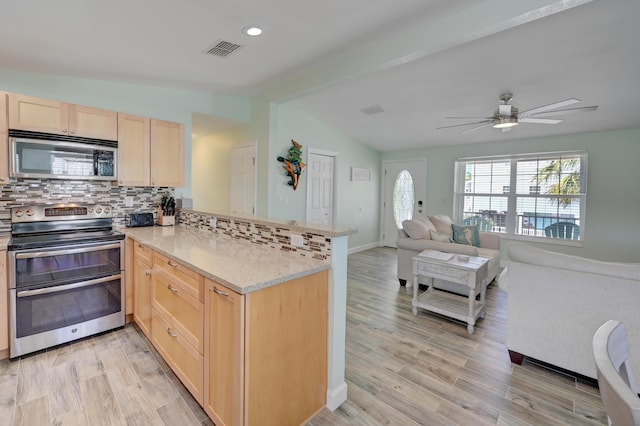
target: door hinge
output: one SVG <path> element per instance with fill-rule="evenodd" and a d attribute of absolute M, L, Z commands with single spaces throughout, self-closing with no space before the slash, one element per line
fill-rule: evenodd
<path fill-rule="evenodd" d="M 256 161 L 255 163 L 256 158 L 254 157 L 252 157 L 252 165 L 254 165 L 255 167 Z"/>

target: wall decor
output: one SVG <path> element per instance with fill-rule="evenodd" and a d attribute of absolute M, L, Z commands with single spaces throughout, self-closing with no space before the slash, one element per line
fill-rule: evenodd
<path fill-rule="evenodd" d="M 371 170 L 367 168 L 360 168 L 352 167 L 351 170 L 351 180 L 354 181 L 370 181 L 371 179 Z"/>
<path fill-rule="evenodd" d="M 293 146 L 289 149 L 287 158 L 280 156 L 277 157 L 277 161 L 285 163 L 282 167 L 286 170 L 286 174 L 292 179 L 287 183 L 295 190 L 297 189 L 300 175 L 306 166 L 301 160 L 302 150 L 302 145 L 292 139 L 291 141 Z"/>

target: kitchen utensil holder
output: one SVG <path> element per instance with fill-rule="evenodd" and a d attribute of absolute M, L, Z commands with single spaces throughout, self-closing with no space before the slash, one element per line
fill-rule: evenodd
<path fill-rule="evenodd" d="M 167 216 L 163 215 L 163 211 L 160 209 L 158 209 L 157 218 L 157 224 L 161 226 L 174 226 L 175 224 L 175 215 L 173 215 Z"/>
<path fill-rule="evenodd" d="M 158 221 L 158 225 L 165 226 L 174 226 L 175 224 L 175 216 L 159 216 Z"/>

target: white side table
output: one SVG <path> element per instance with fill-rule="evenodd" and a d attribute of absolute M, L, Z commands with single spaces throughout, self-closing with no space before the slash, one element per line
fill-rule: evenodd
<path fill-rule="evenodd" d="M 412 307 L 415 316 L 420 308 L 466 322 L 468 333 L 473 335 L 475 327 L 476 319 L 485 317 L 486 303 L 485 297 L 486 293 L 488 265 L 488 259 L 468 256 L 468 261 L 460 261 L 458 255 L 451 255 L 451 259 L 442 259 L 447 255 L 440 252 L 429 250 L 425 250 L 413 258 L 413 271 L 414 277 Z M 435 289 L 432 284 L 435 278 L 443 279 L 468 286 L 468 297 L 463 296 Z M 419 274 L 429 278 L 428 289 L 419 295 L 419 285 L 418 278 Z M 475 300 L 479 293 L 481 299 Z"/>

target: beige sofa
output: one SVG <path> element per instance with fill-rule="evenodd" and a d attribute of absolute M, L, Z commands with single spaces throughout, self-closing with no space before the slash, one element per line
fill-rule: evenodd
<path fill-rule="evenodd" d="M 637 379 L 640 372 L 640 263 L 630 264 L 599 261 L 540 249 L 521 243 L 510 242 L 506 249 L 509 261 L 499 280 L 499 285 L 508 292 L 507 331 L 506 346 L 514 363 L 521 363 L 524 355 L 591 378 L 597 378 L 592 349 L 592 340 L 597 329 L 608 320 L 614 319 L 625 323 L 632 354 L 631 365 Z"/>
<path fill-rule="evenodd" d="M 398 278 L 401 286 L 405 286 L 407 281 L 414 282 L 412 258 L 424 250 L 428 249 L 457 254 L 489 258 L 488 273 L 488 280 L 489 284 L 497 275 L 499 270 L 500 250 L 500 235 L 496 233 L 484 232 L 479 232 L 479 247 L 449 241 L 454 238 L 451 218 L 444 215 L 438 215 L 403 222 L 403 228 L 399 230 L 396 242 L 398 250 Z M 468 289 L 464 285 L 437 279 L 434 283 L 434 287 L 464 295 L 468 295 Z M 419 277 L 420 284 L 426 284 L 426 278 Z"/>

